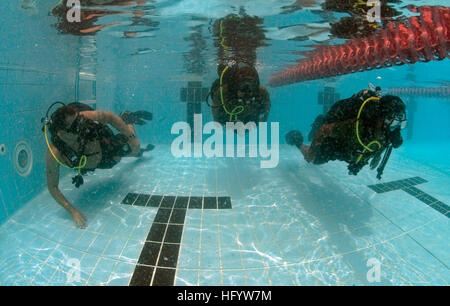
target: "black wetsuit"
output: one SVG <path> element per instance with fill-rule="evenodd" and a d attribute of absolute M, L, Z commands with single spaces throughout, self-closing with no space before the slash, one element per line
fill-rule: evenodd
<path fill-rule="evenodd" d="M 84 154 L 85 144 L 89 141 L 98 140 L 101 148 L 102 159 L 97 166 L 98 169 L 110 169 L 119 162 L 113 157 L 121 157 L 127 155 L 131 150 L 128 144 L 128 137 L 122 134 L 114 134 L 113 132 L 108 126 L 89 119 L 84 118 L 78 137 L 78 141 L 80 144 L 80 150 L 77 152 L 70 147 L 56 135 L 52 135 L 52 142 L 67 159 L 71 167 L 75 167 L 79 165 L 79 161 L 83 155 L 90 156 L 101 153 L 97 152 L 88 154 Z M 67 105 L 75 108 L 80 112 L 93 110 L 91 107 L 85 104 L 76 102 Z M 96 169 L 83 168 L 79 170 L 83 174 L 89 171 L 93 171 Z"/>
<path fill-rule="evenodd" d="M 332 160 L 339 160 L 349 162 L 349 169 L 352 174 L 356 174 L 363 166 L 367 164 L 370 158 L 382 153 L 389 143 L 392 143 L 394 148 L 399 147 L 402 143 L 402 139 L 399 128 L 391 132 L 380 132 L 377 127 L 377 123 L 382 119 L 382 113 L 378 103 L 367 103 L 360 115 L 361 124 L 359 134 L 363 142 L 367 144 L 376 139 L 381 144 L 381 148 L 377 148 L 374 152 L 365 152 L 360 161 L 356 161 L 364 149 L 357 140 L 355 129 L 356 119 L 363 102 L 367 99 L 377 95 L 374 91 L 366 90 L 368 91 L 361 91 L 349 98 L 338 101 L 331 107 L 327 114 L 318 116 L 313 124 L 309 137 L 312 141 L 310 149 L 314 157 L 313 164 L 322 164 Z M 325 133 L 324 126 L 329 126 L 329 130 Z"/>

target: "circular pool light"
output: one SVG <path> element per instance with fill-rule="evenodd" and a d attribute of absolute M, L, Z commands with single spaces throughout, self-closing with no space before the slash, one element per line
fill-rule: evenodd
<path fill-rule="evenodd" d="M 15 171 L 20 175 L 24 177 L 28 176 L 30 173 L 32 169 L 33 163 L 33 154 L 30 146 L 27 142 L 23 141 L 20 141 L 16 146 L 14 150 L 14 153 L 13 158 Z"/>

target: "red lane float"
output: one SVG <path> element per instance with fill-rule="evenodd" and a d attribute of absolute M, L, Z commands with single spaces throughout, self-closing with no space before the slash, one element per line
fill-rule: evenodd
<path fill-rule="evenodd" d="M 387 90 L 387 93 L 393 95 L 403 97 L 422 97 L 439 98 L 443 98 L 450 99 L 450 87 L 432 87 L 434 88 L 425 87 L 421 88 L 417 87 L 405 88 L 391 88 Z"/>
<path fill-rule="evenodd" d="M 308 57 L 299 61 L 296 65 L 273 75 L 268 83 L 272 86 L 278 86 L 316 79 L 399 65 L 436 60 L 442 60 L 450 56 L 450 7 L 437 7 L 423 6 L 418 8 L 412 8 L 411 11 L 420 13 L 420 16 L 409 17 L 405 23 L 395 22 L 388 23 L 385 28 L 380 30 L 375 34 L 368 37 L 349 40 L 343 44 L 339 45 L 324 46 L 312 51 Z"/>

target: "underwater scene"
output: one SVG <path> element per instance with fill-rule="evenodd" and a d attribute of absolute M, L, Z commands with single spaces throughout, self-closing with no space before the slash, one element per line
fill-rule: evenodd
<path fill-rule="evenodd" d="M 0 26 L 0 265 L 0 286 L 449 286 L 450 277 L 450 5 L 443 0 L 14 0 L 0 2 L 4 22 Z"/>

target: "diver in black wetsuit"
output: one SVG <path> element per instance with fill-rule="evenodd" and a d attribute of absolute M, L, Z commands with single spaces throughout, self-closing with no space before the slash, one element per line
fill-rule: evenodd
<path fill-rule="evenodd" d="M 70 204 L 58 188 L 59 180 L 59 165 L 77 170 L 78 174 L 71 180 L 78 188 L 83 182 L 82 174 L 98 169 L 107 169 L 111 168 L 120 161 L 122 157 L 140 157 L 142 153 L 153 149 L 153 145 L 149 145 L 144 149 L 140 149 L 140 143 L 136 135 L 134 124 L 141 125 L 152 119 L 152 114 L 146 111 L 130 112 L 122 112 L 119 117 L 113 113 L 105 111 L 95 111 L 87 105 L 80 103 L 73 103 L 66 105 L 61 102 L 56 102 L 50 106 L 46 116 L 43 120 L 44 125 L 43 129 L 48 147 L 46 156 L 47 170 L 47 182 L 49 191 L 53 198 L 70 213 L 77 226 L 84 228 L 86 222 L 84 216 Z M 52 115 L 48 117 L 51 107 L 56 104 L 63 104 Z M 121 133 L 114 134 L 108 126 L 108 123 Z M 51 135 L 51 142 L 48 138 L 48 130 Z"/>
<path fill-rule="evenodd" d="M 381 96 L 380 90 L 362 90 L 351 97 L 337 102 L 331 107 L 327 114 L 318 116 L 313 124 L 308 138 L 312 141 L 310 146 L 304 144 L 302 134 L 298 131 L 291 131 L 285 135 L 287 143 L 295 146 L 300 150 L 307 161 L 314 164 L 322 164 L 332 160 L 347 161 L 349 173 L 355 175 L 370 161 L 370 166 L 372 170 L 378 166 L 382 153 L 386 150 L 386 155 L 378 170 L 378 178 L 380 178 L 389 154 L 393 148 L 401 147 L 403 140 L 400 132 L 406 125 L 406 116 L 405 105 L 399 97 L 388 95 Z"/>
<path fill-rule="evenodd" d="M 211 107 L 214 120 L 224 125 L 228 122 L 241 122 L 245 124 L 252 122 L 256 123 L 267 121 L 271 105 L 270 96 L 266 88 L 261 86 L 258 73 L 255 68 L 256 60 L 256 49 L 260 46 L 265 46 L 265 36 L 261 25 L 264 20 L 256 16 L 252 17 L 241 11 L 239 15 L 231 14 L 214 22 L 213 33 L 216 37 L 215 43 L 218 48 L 218 58 L 217 69 L 218 77 L 212 84 L 210 93 L 212 101 Z"/>

